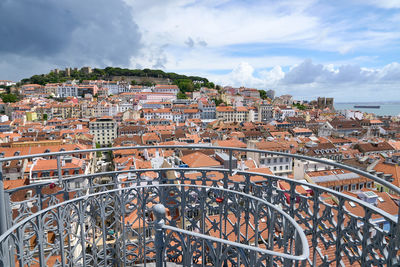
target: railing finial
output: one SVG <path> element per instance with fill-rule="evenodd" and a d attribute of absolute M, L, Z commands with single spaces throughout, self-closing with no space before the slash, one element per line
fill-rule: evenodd
<path fill-rule="evenodd" d="M 166 212 L 164 205 L 160 204 L 156 204 L 153 208 L 153 212 L 155 216 L 155 221 L 154 225 L 155 233 L 155 237 L 156 259 L 156 267 L 160 267 L 164 266 L 164 247 L 165 249 L 164 240 L 164 232 L 163 227 L 165 224 L 165 220 L 164 220 Z"/>

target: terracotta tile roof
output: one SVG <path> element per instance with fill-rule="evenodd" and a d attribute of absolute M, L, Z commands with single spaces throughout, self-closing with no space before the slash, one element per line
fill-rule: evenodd
<path fill-rule="evenodd" d="M 18 151 L 20 156 L 27 155 L 39 154 L 44 153 L 47 149 L 49 152 L 58 152 L 62 150 L 62 149 L 66 151 L 71 151 L 77 149 L 81 150 L 84 149 L 89 149 L 92 147 L 80 144 L 63 144 L 61 145 L 48 146 L 26 147 L 22 147 L 6 148 L 2 148 L 2 152 L 4 152 L 4 157 L 11 157 L 15 155 L 16 155 Z M 77 153 L 79 153 L 78 150 Z"/>
<path fill-rule="evenodd" d="M 397 164 L 387 164 L 389 163 L 379 162 L 374 168 L 374 170 L 378 172 L 382 172 L 385 174 L 392 174 L 392 178 L 394 179 L 392 183 L 398 187 L 400 187 L 400 166 Z"/>
<path fill-rule="evenodd" d="M 383 151 L 387 150 L 391 151 L 392 150 L 396 150 L 387 142 L 381 142 L 379 143 L 365 143 L 357 144 L 356 147 L 359 151 L 363 153 L 379 151 Z"/>
<path fill-rule="evenodd" d="M 29 184 L 29 179 L 25 178 L 27 179 L 8 180 L 4 180 L 4 190 L 13 189 L 24 186 Z"/>
<path fill-rule="evenodd" d="M 219 112 L 234 112 L 234 111 L 233 107 L 229 106 L 218 106 L 217 108 L 216 106 L 216 111 Z"/>
<path fill-rule="evenodd" d="M 290 148 L 290 144 L 287 142 L 282 141 L 278 142 L 275 142 L 264 141 L 256 143 L 256 148 L 258 149 L 276 151 L 285 150 L 289 150 Z"/>
<path fill-rule="evenodd" d="M 395 150 L 400 151 L 400 141 L 396 141 L 390 140 L 392 141 L 388 141 L 388 142 Z"/>
<path fill-rule="evenodd" d="M 290 130 L 295 133 L 309 133 L 311 132 L 312 134 L 312 130 L 311 130 L 307 128 L 294 128 Z"/>
<path fill-rule="evenodd" d="M 219 140 L 214 142 L 214 145 L 224 147 L 231 147 L 242 148 L 246 148 L 247 146 L 246 144 L 242 142 L 235 138 L 231 138 L 233 139 L 225 140 Z"/>
<path fill-rule="evenodd" d="M 49 160 L 43 159 L 38 159 L 32 169 L 32 171 L 36 171 L 53 170 L 57 169 L 57 160 L 55 159 L 47 159 Z M 64 163 L 66 164 L 60 168 L 64 169 L 71 169 L 82 168 L 84 165 L 84 160 L 76 158 L 72 158 L 71 162 L 69 163 Z"/>
<path fill-rule="evenodd" d="M 200 152 L 195 152 L 181 157 L 182 162 L 183 162 L 192 168 L 203 167 L 211 167 L 220 166 L 221 164 L 217 161 L 209 156 L 206 155 Z"/>
<path fill-rule="evenodd" d="M 389 194 L 385 192 L 380 192 L 375 190 L 369 189 L 365 189 L 365 188 L 360 191 L 362 192 L 366 192 L 370 191 L 374 193 L 384 201 L 378 200 L 380 199 L 377 200 L 376 207 L 387 212 L 388 213 L 392 215 L 397 215 L 398 213 L 398 206 L 396 203 Z M 349 202 L 347 200 L 345 203 L 346 210 L 351 213 L 357 216 L 364 217 L 365 215 L 365 210 L 359 205 L 351 206 Z M 352 192 L 344 191 L 345 194 L 352 196 L 356 198 L 360 198 L 358 196 L 359 192 Z M 372 215 L 372 219 L 377 219 L 382 218 L 382 216 L 378 214 L 374 213 Z"/>

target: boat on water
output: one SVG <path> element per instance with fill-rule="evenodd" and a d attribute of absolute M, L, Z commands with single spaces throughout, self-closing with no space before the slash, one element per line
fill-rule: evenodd
<path fill-rule="evenodd" d="M 354 105 L 354 108 L 369 108 L 378 109 L 381 107 L 378 105 Z"/>

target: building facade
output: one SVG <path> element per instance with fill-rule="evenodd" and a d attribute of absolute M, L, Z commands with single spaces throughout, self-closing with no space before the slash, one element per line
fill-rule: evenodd
<path fill-rule="evenodd" d="M 103 146 L 105 146 L 111 144 L 117 136 L 117 122 L 110 117 L 101 117 L 103 118 L 98 118 L 93 120 L 89 122 L 89 126 L 90 132 L 94 137 L 95 142 Z"/>

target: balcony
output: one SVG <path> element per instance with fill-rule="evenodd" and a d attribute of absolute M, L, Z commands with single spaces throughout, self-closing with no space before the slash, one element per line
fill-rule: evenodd
<path fill-rule="evenodd" d="M 234 169 L 230 163 L 228 169 L 214 168 L 165 168 L 102 172 L 65 178 L 60 175 L 56 180 L 37 183 L 11 190 L 0 191 L 0 197 L 4 198 L 0 207 L 1 216 L 0 257 L 0 266 L 135 266 L 152 265 L 163 266 L 171 264 L 189 266 L 396 266 L 400 264 L 399 243 L 400 235 L 398 223 L 399 218 L 355 197 L 316 185 L 288 178 Z M 349 170 L 387 187 L 398 194 L 400 190 L 388 182 L 373 175 L 338 163 L 279 152 L 229 148 L 194 146 L 158 146 L 159 149 L 214 149 L 227 151 L 231 160 L 236 152 L 253 153 L 263 153 L 309 160 Z M 53 155 L 59 157 L 77 152 L 76 150 L 1 159 L 3 161 Z M 105 148 L 99 151 L 125 150 L 130 149 L 143 150 L 155 146 L 141 147 Z M 79 153 L 95 153 L 100 150 L 80 150 Z M 306 194 L 301 190 L 304 186 L 310 189 Z M 150 172 L 153 179 L 144 179 Z"/>

